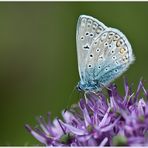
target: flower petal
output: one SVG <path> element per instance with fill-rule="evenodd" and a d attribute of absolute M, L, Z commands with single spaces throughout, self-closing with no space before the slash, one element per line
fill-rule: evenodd
<path fill-rule="evenodd" d="M 106 145 L 105 144 L 108 142 L 108 138 L 106 136 L 102 141 L 99 146 L 101 147 Z"/>
<path fill-rule="evenodd" d="M 88 112 L 86 108 L 86 106 L 83 110 L 84 119 L 86 127 L 92 123 Z"/>
<path fill-rule="evenodd" d="M 108 108 L 108 111 L 107 109 L 106 113 L 103 118 L 99 124 L 96 128 L 99 129 L 106 124 L 106 121 L 108 117 L 109 111 L 110 113 L 110 108 Z"/>
<path fill-rule="evenodd" d="M 25 127 L 37 140 L 42 143 L 46 145 L 47 140 L 46 139 L 46 138 L 42 136 L 38 133 L 33 130 L 32 129 L 29 125 L 25 125 Z"/>
<path fill-rule="evenodd" d="M 107 126 L 100 129 L 101 132 L 106 132 L 112 129 L 113 129 L 113 128 L 119 120 L 121 118 L 119 118 L 115 120 L 115 122 Z"/>
<path fill-rule="evenodd" d="M 75 127 L 74 127 L 71 125 L 64 123 L 62 123 L 68 130 L 77 135 L 85 135 L 86 133 L 86 131 L 84 130 L 79 129 Z"/>

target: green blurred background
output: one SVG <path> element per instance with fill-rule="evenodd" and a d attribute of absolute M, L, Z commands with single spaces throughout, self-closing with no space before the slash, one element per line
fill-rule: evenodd
<path fill-rule="evenodd" d="M 35 118 L 40 115 L 46 116 L 48 111 L 52 112 L 52 118 L 60 115 L 61 110 L 67 107 L 68 103 L 71 104 L 78 101 L 80 95 L 76 92 L 73 93 L 71 99 L 68 99 L 74 87 L 79 80 L 77 66 L 76 43 L 75 39 L 76 25 L 79 15 L 84 14 L 90 15 L 97 18 L 108 26 L 114 27 L 119 29 L 126 34 L 133 48 L 136 58 L 135 62 L 124 75 L 128 77 L 129 82 L 134 82 L 134 88 L 136 88 L 139 80 L 143 75 L 144 80 L 148 80 L 148 71 L 147 67 L 148 55 L 148 3 L 116 2 L 37 2 L 6 2 L 8 3 L 1 2 L 0 5 L 0 145 L 34 145 L 39 144 L 24 128 L 24 124 L 28 123 L 33 126 L 37 125 Z M 123 92 L 123 80 L 122 76 L 115 81 L 118 85 L 119 91 Z M 147 82 L 146 85 L 148 87 Z"/>

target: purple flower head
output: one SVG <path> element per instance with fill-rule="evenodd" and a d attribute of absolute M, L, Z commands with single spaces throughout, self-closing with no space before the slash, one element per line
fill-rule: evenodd
<path fill-rule="evenodd" d="M 124 84 L 125 94 L 124 96 L 120 96 L 117 89 L 116 85 L 111 84 L 108 90 L 108 97 L 101 92 L 97 93 L 99 94 L 89 93 L 85 94 L 85 97 L 78 102 L 78 104 L 74 104 L 70 109 L 62 112 L 63 119 L 56 118 L 52 123 L 50 119 L 50 114 L 48 114 L 48 122 L 45 121 L 43 117 L 39 117 L 37 120 L 41 128 L 36 128 L 32 129 L 29 125 L 26 125 L 27 130 L 42 144 L 48 146 L 148 146 L 148 91 L 145 89 L 142 81 L 139 82 L 136 92 L 133 92 L 131 86 L 129 86 L 125 78 Z M 141 93 L 144 95 L 141 98 Z"/>

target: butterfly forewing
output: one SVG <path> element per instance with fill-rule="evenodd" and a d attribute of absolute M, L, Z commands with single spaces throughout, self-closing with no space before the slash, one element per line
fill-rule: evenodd
<path fill-rule="evenodd" d="M 78 20 L 77 27 L 76 39 L 77 45 L 78 62 L 79 73 L 81 80 L 83 80 L 85 79 L 85 75 L 86 65 L 87 58 L 86 58 L 91 49 L 91 45 L 94 40 L 106 29 L 106 27 L 105 25 L 94 18 L 89 16 L 83 15 L 81 15 Z"/>

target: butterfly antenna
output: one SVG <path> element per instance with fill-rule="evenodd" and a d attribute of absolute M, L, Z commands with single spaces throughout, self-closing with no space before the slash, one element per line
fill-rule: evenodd
<path fill-rule="evenodd" d="M 64 112 L 66 112 L 66 109 L 67 111 L 70 105 L 71 99 L 72 101 L 72 96 L 75 90 L 76 90 L 76 86 L 75 86 L 72 91 L 68 98 L 68 101 L 67 106 Z"/>

